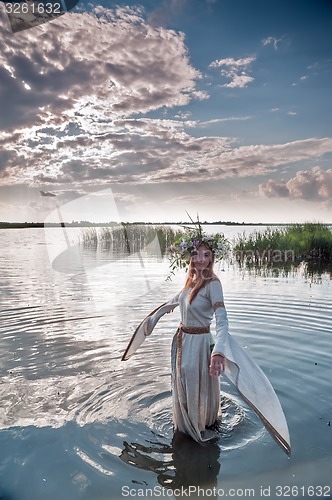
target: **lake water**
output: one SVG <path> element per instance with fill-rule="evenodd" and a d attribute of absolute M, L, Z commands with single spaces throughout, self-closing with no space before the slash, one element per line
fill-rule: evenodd
<path fill-rule="evenodd" d="M 224 411 L 221 440 L 217 443 L 203 448 L 188 439 L 173 439 L 170 384 L 170 345 L 180 318 L 177 310 L 161 319 L 152 335 L 129 361 L 121 363 L 120 358 L 136 326 L 152 310 L 176 294 L 183 284 L 184 275 L 180 273 L 171 281 L 166 281 L 168 260 L 151 255 L 113 256 L 107 251 L 82 248 L 76 245 L 79 229 L 49 229 L 0 230 L 0 298 L 0 360 L 1 378 L 0 425 L 0 500 L 104 500 L 139 497 L 184 497 L 196 498 L 229 496 L 258 498 L 269 497 L 326 498 L 332 496 L 332 407 L 331 390 L 332 368 L 332 300 L 330 275 L 309 276 L 301 269 L 276 276 L 266 272 L 257 273 L 240 270 L 234 263 L 215 267 L 222 280 L 231 333 L 248 351 L 268 376 L 278 394 L 288 422 L 293 452 L 289 458 L 275 442 L 259 420 L 225 379 L 220 378 Z M 240 229 L 226 227 L 226 236 L 233 236 Z"/>

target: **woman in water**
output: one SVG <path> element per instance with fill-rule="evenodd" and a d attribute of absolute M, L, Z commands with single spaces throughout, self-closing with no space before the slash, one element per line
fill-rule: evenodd
<path fill-rule="evenodd" d="M 172 388 L 173 420 L 175 429 L 190 435 L 194 439 L 199 442 L 208 441 L 217 437 L 217 424 L 220 411 L 220 398 L 219 377 L 223 369 L 223 361 L 222 348 L 223 338 L 228 332 L 228 322 L 224 302 L 222 287 L 219 279 L 213 271 L 214 255 L 212 241 L 209 246 L 207 237 L 204 242 L 195 239 L 196 247 L 190 250 L 190 259 L 187 279 L 184 287 L 170 303 L 179 303 L 181 318 L 181 322 L 173 340 L 172 349 Z M 214 346 L 210 330 L 210 325 L 214 315 L 216 319 L 216 342 Z"/>
<path fill-rule="evenodd" d="M 170 301 L 160 306 L 147 316 L 137 328 L 121 360 L 127 360 L 153 330 L 159 319 L 179 305 L 181 320 L 172 344 L 172 400 L 174 429 L 190 436 L 200 444 L 215 440 L 219 437 L 218 428 L 218 418 L 220 414 L 220 383 L 219 376 L 223 372 L 236 387 L 243 398 L 262 420 L 264 424 L 287 454 L 291 451 L 287 423 L 279 401 L 267 377 L 246 352 L 228 332 L 228 323 L 221 282 L 213 270 L 214 262 L 223 258 L 228 249 L 227 242 L 222 234 L 206 235 L 198 221 L 194 228 L 185 226 L 185 233 L 170 249 L 173 254 L 171 265 L 171 275 L 178 268 L 187 268 L 188 272 L 184 288 Z M 216 321 L 216 338 L 214 342 L 209 328 L 214 316 Z"/>

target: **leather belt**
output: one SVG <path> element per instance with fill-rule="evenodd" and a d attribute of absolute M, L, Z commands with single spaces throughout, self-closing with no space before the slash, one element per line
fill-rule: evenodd
<path fill-rule="evenodd" d="M 191 334 L 206 334 L 210 333 L 210 326 L 204 327 L 185 326 L 181 322 L 176 332 L 177 334 L 177 359 L 178 371 L 181 376 L 181 367 L 182 345 L 182 333 Z"/>

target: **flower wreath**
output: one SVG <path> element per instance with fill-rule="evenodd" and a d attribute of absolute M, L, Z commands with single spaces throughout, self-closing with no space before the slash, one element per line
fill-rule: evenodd
<path fill-rule="evenodd" d="M 207 234 L 203 230 L 197 214 L 197 222 L 194 222 L 188 214 L 189 217 L 194 227 L 186 226 L 182 226 L 185 231 L 169 248 L 170 267 L 171 271 L 166 280 L 170 280 L 176 269 L 181 269 L 188 270 L 191 255 L 200 245 L 204 244 L 212 251 L 215 257 L 215 261 L 220 261 L 226 256 L 229 250 L 229 244 L 223 233 Z"/>

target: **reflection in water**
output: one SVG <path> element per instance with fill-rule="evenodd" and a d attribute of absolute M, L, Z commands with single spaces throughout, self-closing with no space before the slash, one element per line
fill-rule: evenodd
<path fill-rule="evenodd" d="M 180 432 L 176 432 L 173 437 L 172 445 L 173 449 L 173 459 L 175 470 L 175 475 L 170 477 L 164 476 L 165 480 L 164 485 L 175 487 L 187 486 L 194 485 L 212 488 L 217 485 L 217 478 L 220 468 L 219 457 L 220 453 L 220 449 L 217 443 L 213 443 L 202 446 Z"/>
<path fill-rule="evenodd" d="M 163 441 L 145 438 L 144 444 L 138 440 L 143 438 L 143 430 L 137 427 L 136 442 L 123 441 L 124 448 L 119 457 L 122 461 L 136 468 L 156 473 L 158 483 L 164 488 L 173 490 L 194 487 L 204 488 L 212 491 L 217 487 L 217 481 L 221 466 L 219 458 L 222 451 L 227 459 L 227 452 L 236 449 L 242 449 L 249 443 L 259 439 L 265 432 L 259 420 L 250 410 L 246 410 L 237 397 L 229 393 L 222 393 L 221 398 L 222 416 L 219 429 L 221 436 L 218 442 L 199 444 L 183 433 L 176 431 L 171 439 L 172 434 L 168 430 L 165 434 L 165 425 L 160 422 L 156 425 L 156 417 L 153 421 L 154 430 L 151 429 L 153 435 L 163 439 Z M 164 413 L 163 419 L 169 422 L 171 418 L 171 410 Z M 223 381 L 224 389 L 229 389 L 228 385 Z M 167 398 L 162 401 L 166 404 L 171 402 Z M 149 406 L 150 413 L 153 406 Z"/>
<path fill-rule="evenodd" d="M 257 484 L 302 485 L 322 485 L 330 483 L 332 456 L 329 444 L 331 413 L 331 356 L 332 282 L 327 270 L 316 269 L 319 274 L 314 274 L 314 263 L 289 271 L 251 270 L 226 263 L 218 271 L 224 285 L 232 332 L 267 374 L 279 395 L 289 423 L 294 451 L 290 459 L 285 457 L 267 434 L 260 420 L 239 398 L 225 380 L 221 381 L 223 415 L 220 441 L 204 448 L 184 436 L 173 436 L 171 420 L 170 371 L 169 353 L 170 343 L 178 322 L 176 314 L 161 321 L 153 334 L 129 364 L 120 363 L 121 356 L 137 323 L 160 303 L 165 302 L 177 292 L 184 283 L 181 275 L 166 283 L 169 262 L 147 256 L 143 266 L 138 256 L 113 259 L 108 253 L 95 251 L 72 249 L 51 263 L 42 231 L 3 230 L 0 234 L 1 257 L 0 366 L 1 381 L 0 442 L 0 500 L 60 499 L 83 500 L 120 500 L 123 485 L 144 484 L 148 475 L 169 495 L 174 489 L 194 485 L 207 489 L 213 487 L 218 479 L 233 486 L 239 481 L 257 480 Z M 69 238 L 77 240 L 76 233 L 68 232 Z M 54 230 L 55 243 L 59 233 Z"/>
<path fill-rule="evenodd" d="M 326 279 L 332 279 L 332 262 L 322 262 L 313 260 L 308 262 L 299 261 L 285 262 L 256 263 L 253 261 L 248 260 L 244 261 L 236 260 L 235 262 L 239 270 L 249 275 L 247 276 L 262 277 L 286 278 L 289 277 L 300 277 L 313 283 L 319 283 Z"/>
<path fill-rule="evenodd" d="M 176 431 L 173 437 L 171 446 L 157 443 L 151 443 L 151 446 L 145 446 L 138 443 L 132 443 L 124 442 L 124 449 L 120 455 L 120 459 L 127 463 L 140 469 L 144 469 L 156 473 L 158 482 L 162 486 L 174 490 L 180 488 L 187 488 L 190 486 L 198 486 L 211 489 L 217 486 L 217 479 L 220 468 L 219 458 L 220 454 L 220 449 L 217 443 L 206 444 L 204 445 L 199 444 L 181 432 Z M 156 454 L 158 458 L 151 458 L 150 453 Z"/>

